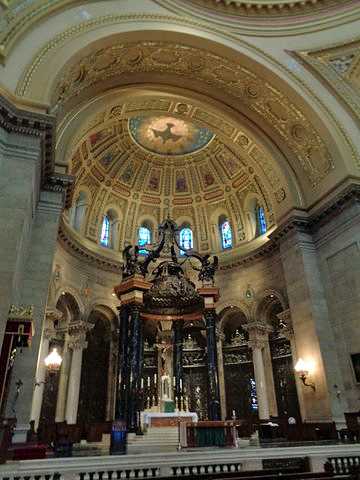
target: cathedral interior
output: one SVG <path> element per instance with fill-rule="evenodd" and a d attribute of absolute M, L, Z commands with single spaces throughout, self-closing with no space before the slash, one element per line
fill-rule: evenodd
<path fill-rule="evenodd" d="M 240 478 L 243 471 L 269 471 L 348 476 L 360 462 L 360 4 L 353 0 L 0 0 L 0 464 L 0 479 L 36 480 L 45 474 L 65 480 L 107 478 L 173 477 Z"/>

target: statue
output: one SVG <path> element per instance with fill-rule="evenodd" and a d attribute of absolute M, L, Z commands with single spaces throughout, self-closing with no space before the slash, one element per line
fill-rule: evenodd
<path fill-rule="evenodd" d="M 129 246 L 125 247 L 123 251 L 123 267 L 122 265 L 123 278 L 129 277 L 135 274 L 142 274 L 141 266 L 138 258 L 139 254 L 139 247 L 137 246 L 134 247 L 134 254 L 129 253 L 132 247 L 130 244 Z"/>
<path fill-rule="evenodd" d="M 191 255 L 198 259 L 201 263 L 201 268 L 193 267 L 195 270 L 199 271 L 198 279 L 204 283 L 209 283 L 214 284 L 214 279 L 215 273 L 218 268 L 218 257 L 214 256 L 212 262 L 209 261 L 211 255 L 207 254 L 203 257 L 197 254 Z"/>

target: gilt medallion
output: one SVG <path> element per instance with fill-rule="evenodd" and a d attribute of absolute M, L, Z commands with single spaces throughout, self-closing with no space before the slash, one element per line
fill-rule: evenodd
<path fill-rule="evenodd" d="M 162 115 L 160 116 L 138 116 L 130 118 L 128 124 L 130 135 L 135 142 L 145 149 L 153 153 L 160 155 L 182 155 L 191 154 L 203 148 L 209 144 L 214 137 L 214 133 L 206 128 L 198 126 L 192 122 L 171 116 Z"/>

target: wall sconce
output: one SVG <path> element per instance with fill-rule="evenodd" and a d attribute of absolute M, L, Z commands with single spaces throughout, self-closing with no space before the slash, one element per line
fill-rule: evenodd
<path fill-rule="evenodd" d="M 299 377 L 304 385 L 311 387 L 315 392 L 315 387 L 314 383 L 307 383 L 307 379 L 309 375 L 310 370 L 312 369 L 310 363 L 306 362 L 301 358 L 299 358 L 294 368 L 295 370 L 299 375 Z"/>

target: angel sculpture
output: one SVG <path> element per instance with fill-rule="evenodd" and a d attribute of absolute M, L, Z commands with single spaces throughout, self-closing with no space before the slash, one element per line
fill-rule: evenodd
<path fill-rule="evenodd" d="M 123 278 L 129 277 L 135 274 L 142 274 L 141 265 L 138 258 L 139 256 L 139 247 L 137 246 L 134 247 L 134 254 L 131 254 L 130 251 L 133 246 L 129 245 L 123 251 L 123 267 L 122 265 Z"/>
<path fill-rule="evenodd" d="M 214 279 L 215 273 L 218 267 L 218 257 L 214 255 L 212 263 L 209 260 L 211 255 L 207 254 L 203 257 L 195 255 L 196 257 L 201 263 L 201 269 L 194 267 L 195 270 L 199 271 L 198 279 L 204 283 L 209 283 L 214 284 Z"/>

